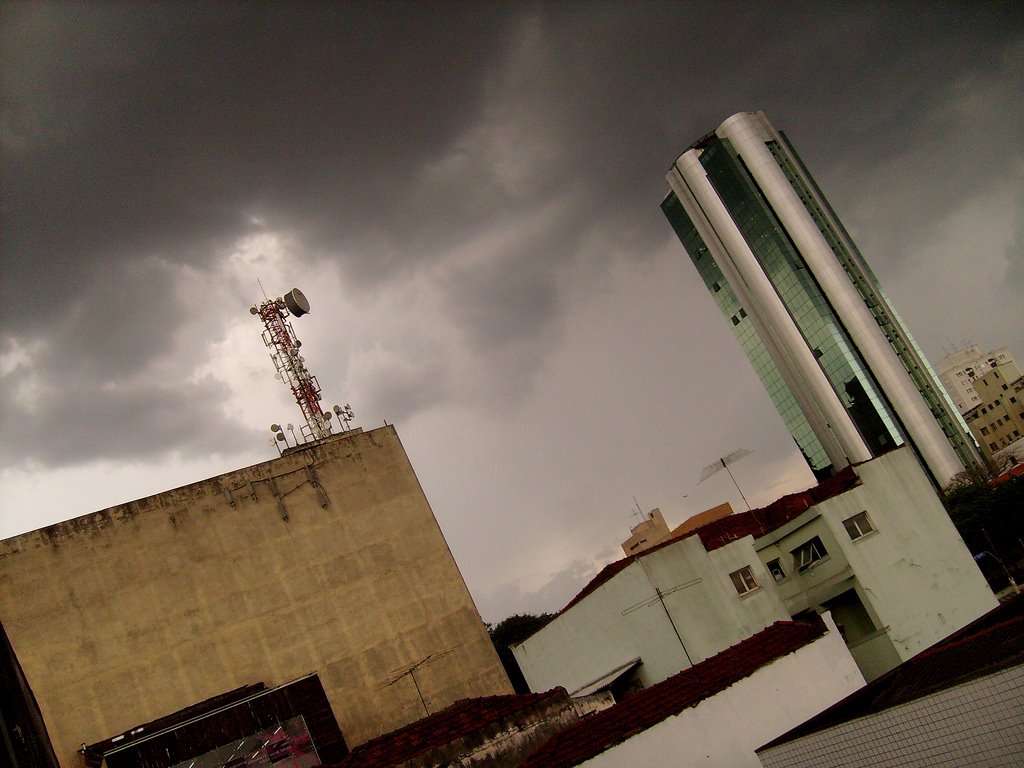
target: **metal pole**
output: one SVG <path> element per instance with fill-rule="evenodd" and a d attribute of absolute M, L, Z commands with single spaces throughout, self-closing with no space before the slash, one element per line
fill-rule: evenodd
<path fill-rule="evenodd" d="M 729 470 L 727 465 L 725 464 L 724 459 L 720 459 L 722 465 L 726 470 L 744 501 L 749 511 L 751 509 L 749 503 L 742 492 L 730 470 Z"/>
<path fill-rule="evenodd" d="M 690 667 L 694 666 L 679 632 L 669 611 L 668 610 L 663 598 L 663 594 L 660 589 L 656 587 L 656 594 L 676 635 L 685 654 Z"/>
<path fill-rule="evenodd" d="M 410 670 L 410 675 L 413 681 L 425 712 L 429 716 L 430 714 L 426 704 L 421 690 L 415 675 L 415 667 Z"/>

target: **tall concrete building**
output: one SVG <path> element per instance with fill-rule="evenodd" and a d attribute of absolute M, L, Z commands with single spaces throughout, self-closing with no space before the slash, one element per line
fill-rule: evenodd
<path fill-rule="evenodd" d="M 21 731 L 39 719 L 62 768 L 88 766 L 167 768 L 224 764 L 217 748 L 233 750 L 248 739 L 273 763 L 289 745 L 274 742 L 297 716 L 290 746 L 311 741 L 323 762 L 337 762 L 350 748 L 466 698 L 511 693 L 511 688 L 481 619 L 393 426 L 366 431 L 354 429 L 287 450 L 279 458 L 0 541 L 0 616 L 20 669 L 0 656 L 0 680 L 26 681 Z"/>
<path fill-rule="evenodd" d="M 999 365 L 1015 364 L 1015 360 L 1006 346 L 985 353 L 977 346 L 971 345 L 948 355 L 938 363 L 937 368 L 939 379 L 946 389 L 960 413 L 964 415 L 981 404 L 981 399 L 975 390 L 975 381 Z"/>
<path fill-rule="evenodd" d="M 775 128 L 762 112 L 736 114 L 691 146 L 673 164 L 667 176 L 670 191 L 661 205 L 663 210 L 762 381 L 812 470 L 820 477 L 907 443 L 940 487 L 965 466 L 978 463 L 978 454 L 949 398 L 857 248 L 785 135 Z"/>
<path fill-rule="evenodd" d="M 999 463 L 1002 456 L 1019 462 L 1024 454 L 1024 377 L 1016 364 L 1011 362 L 997 365 L 973 381 L 973 388 L 979 401 L 976 406 L 965 414 L 966 421 L 986 456 Z"/>

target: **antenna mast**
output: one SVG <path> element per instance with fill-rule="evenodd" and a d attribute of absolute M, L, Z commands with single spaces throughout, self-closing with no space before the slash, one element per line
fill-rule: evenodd
<path fill-rule="evenodd" d="M 275 378 L 281 379 L 290 389 L 304 417 L 305 424 L 300 426 L 301 442 L 326 438 L 332 434 L 331 419 L 337 414 L 347 430 L 353 414 L 348 404 L 343 409 L 336 405 L 332 411 L 322 411 L 320 406 L 321 390 L 317 379 L 304 365 L 305 360 L 299 351 L 301 343 L 296 336 L 288 317 L 300 317 L 310 311 L 309 302 L 299 288 L 294 288 L 282 298 L 267 299 L 249 308 L 250 313 L 260 319 L 264 327 L 262 338 L 269 351 L 276 370 Z M 279 426 L 275 425 L 270 428 L 275 434 L 274 443 L 287 441 Z"/>
<path fill-rule="evenodd" d="M 744 501 L 749 511 L 750 505 L 735 479 L 732 473 L 729 469 L 729 465 L 749 455 L 753 452 L 744 448 L 740 448 L 720 458 L 713 463 L 707 466 L 702 470 L 698 484 L 719 471 L 724 468 L 726 470 Z"/>

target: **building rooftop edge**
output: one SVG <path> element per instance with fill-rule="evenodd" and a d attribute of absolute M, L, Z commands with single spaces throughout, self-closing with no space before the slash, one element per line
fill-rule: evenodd
<path fill-rule="evenodd" d="M 851 720 L 884 711 L 938 692 L 1024 663 L 1024 596 L 1018 596 L 1003 603 L 945 639 L 916 655 L 812 718 L 758 748 L 758 753 L 829 729 Z"/>
<path fill-rule="evenodd" d="M 235 468 L 182 485 L 169 488 L 129 500 L 104 508 L 80 514 L 1 539 L 0 544 L 7 544 L 23 538 L 50 531 L 98 516 L 107 515 L 117 510 L 141 503 L 160 496 L 208 484 L 228 475 L 244 472 L 269 466 L 284 459 L 299 455 L 305 451 L 358 436 L 371 434 L 384 430 L 396 431 L 394 425 L 386 424 L 364 432 L 363 428 L 356 428 L 318 440 L 291 447 L 278 456 L 253 464 Z"/>
<path fill-rule="evenodd" d="M 697 535 L 708 552 L 749 535 L 757 537 L 766 535 L 789 522 L 822 502 L 846 492 L 861 482 L 854 468 L 859 465 L 848 465 L 831 477 L 809 488 L 782 496 L 764 507 L 734 513 L 708 522 L 692 530 L 675 535 L 645 550 L 611 562 L 602 568 L 555 616 L 562 614 L 584 599 L 636 561 L 688 538 Z"/>

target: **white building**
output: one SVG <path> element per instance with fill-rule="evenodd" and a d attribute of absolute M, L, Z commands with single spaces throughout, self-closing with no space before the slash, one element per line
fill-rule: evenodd
<path fill-rule="evenodd" d="M 986 353 L 976 346 L 972 345 L 946 356 L 936 367 L 939 378 L 962 416 L 982 402 L 975 390 L 974 382 L 996 366 L 1015 363 L 1013 356 L 1005 346 Z"/>
<path fill-rule="evenodd" d="M 997 602 L 937 497 L 925 472 L 908 449 L 899 449 L 862 464 L 851 466 L 811 490 L 786 496 L 766 508 L 730 515 L 637 555 L 609 564 L 551 623 L 512 649 L 532 691 L 562 686 L 575 696 L 607 688 L 619 693 L 651 685 L 740 642 L 776 621 L 830 611 L 864 677 L 871 680 L 994 608 Z"/>
<path fill-rule="evenodd" d="M 900 445 L 910 445 L 940 488 L 965 467 L 981 461 L 954 407 L 864 259 L 786 136 L 771 124 L 763 112 L 735 114 L 684 152 L 666 174 L 670 190 L 661 207 L 754 367 L 816 476 L 823 477 L 849 464 L 865 461 Z"/>
<path fill-rule="evenodd" d="M 707 660 L 629 698 L 611 708 L 581 720 L 553 738 L 525 762 L 520 768 L 543 768 L 649 766 L 703 767 L 708 765 L 759 768 L 756 747 L 785 732 L 862 687 L 864 682 L 827 613 L 822 623 L 780 622 Z"/>

